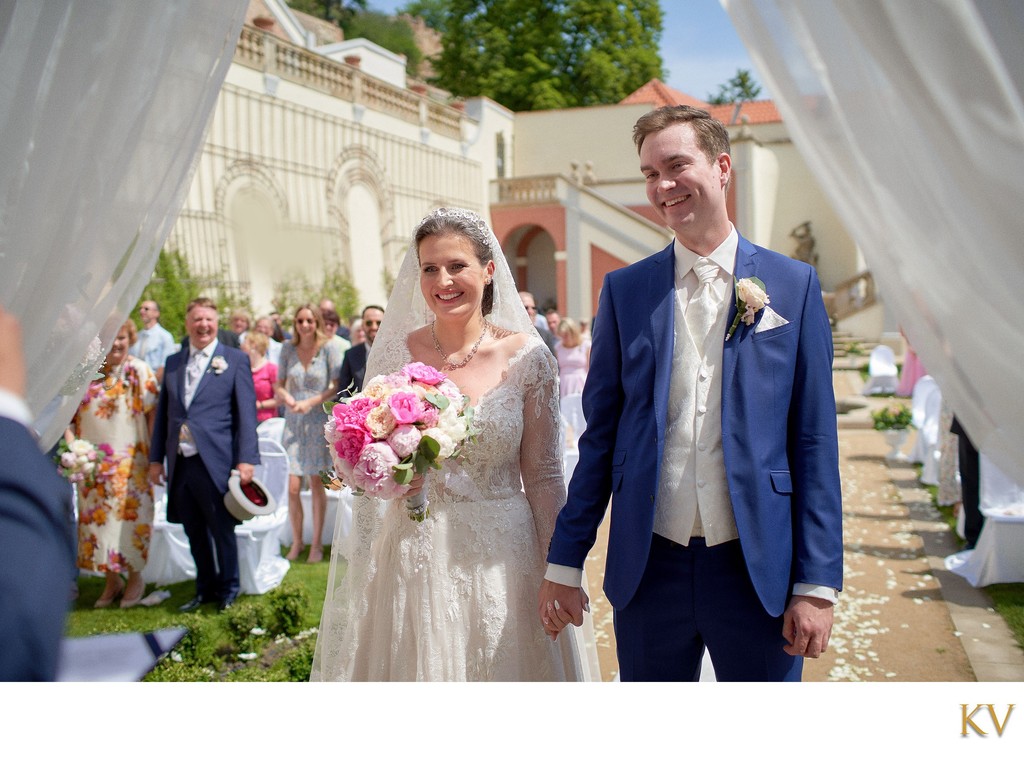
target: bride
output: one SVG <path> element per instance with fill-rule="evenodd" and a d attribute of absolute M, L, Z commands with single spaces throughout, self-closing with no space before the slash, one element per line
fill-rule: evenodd
<path fill-rule="evenodd" d="M 565 501 L 559 433 L 557 371 L 552 356 L 533 328 L 496 239 L 481 218 L 466 210 L 441 208 L 430 214 L 418 225 L 368 360 L 367 378 L 396 371 L 411 361 L 420 361 L 446 373 L 471 400 L 478 434 L 461 459 L 429 471 L 423 483 L 431 514 L 421 524 L 411 520 L 403 503 L 355 497 L 347 569 L 336 542 L 311 680 L 537 681 L 582 679 L 577 639 L 569 635 L 552 642 L 536 621 L 536 592 L 545 571 L 544 556 L 558 511 Z"/>

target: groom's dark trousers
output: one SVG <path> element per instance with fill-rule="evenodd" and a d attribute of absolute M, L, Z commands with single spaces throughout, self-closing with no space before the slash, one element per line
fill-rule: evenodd
<path fill-rule="evenodd" d="M 646 570 L 632 601 L 624 608 L 613 613 L 621 680 L 626 681 L 698 681 L 704 647 L 707 643 L 717 679 L 724 681 L 800 681 L 803 658 L 791 656 L 783 652 L 782 619 L 768 615 L 759 601 L 736 540 L 708 548 L 702 538 L 693 538 L 686 548 L 655 533 Z"/>

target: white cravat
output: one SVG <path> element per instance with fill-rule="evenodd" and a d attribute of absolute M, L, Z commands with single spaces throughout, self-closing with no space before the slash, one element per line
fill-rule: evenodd
<path fill-rule="evenodd" d="M 719 271 L 719 266 L 706 257 L 699 257 L 693 265 L 693 270 L 699 280 L 699 285 L 695 294 L 691 297 L 687 310 L 687 323 L 695 342 L 703 357 L 706 352 L 706 341 L 718 316 L 719 304 L 717 295 L 713 285 Z"/>
<path fill-rule="evenodd" d="M 207 356 L 203 350 L 193 350 L 190 357 L 186 370 L 184 399 L 184 403 L 187 409 L 191 403 L 207 362 Z"/>

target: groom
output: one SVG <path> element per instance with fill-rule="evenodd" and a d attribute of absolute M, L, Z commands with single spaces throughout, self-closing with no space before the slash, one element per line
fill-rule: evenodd
<path fill-rule="evenodd" d="M 698 680 L 704 647 L 710 652 L 718 680 L 800 680 L 803 656 L 817 657 L 826 649 L 842 576 L 841 503 L 835 406 L 831 376 L 832 338 L 815 271 L 810 266 L 754 245 L 738 235 L 727 215 L 726 194 L 732 171 L 728 134 L 706 111 L 679 105 L 643 115 L 633 129 L 649 201 L 676 238 L 666 249 L 605 277 L 593 339 L 590 370 L 582 399 L 588 427 L 579 444 L 580 457 L 552 539 L 539 607 L 542 624 L 553 638 L 569 623 L 580 625 L 587 598 L 580 586 L 580 571 L 611 497 L 612 505 L 604 590 L 613 607 L 621 680 Z M 767 300 L 757 296 L 754 278 L 764 284 Z M 737 293 L 746 301 L 738 313 Z"/>

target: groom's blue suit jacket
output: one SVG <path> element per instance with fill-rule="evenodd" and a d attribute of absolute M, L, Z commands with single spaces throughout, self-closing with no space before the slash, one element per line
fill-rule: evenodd
<path fill-rule="evenodd" d="M 737 279 L 754 276 L 764 281 L 772 309 L 790 323 L 755 334 L 763 311 L 752 326 L 741 324 L 724 346 L 722 386 L 723 451 L 729 490 L 745 562 L 762 604 L 772 616 L 782 615 L 794 582 L 842 588 L 842 525 L 836 416 L 831 370 L 833 339 L 814 268 L 739 238 L 735 273 Z M 643 575 L 651 545 L 660 466 L 665 438 L 673 344 L 674 300 L 674 256 L 672 244 L 648 258 L 606 275 L 595 320 L 590 368 L 582 399 L 588 426 L 579 443 L 580 457 L 549 549 L 548 562 L 582 568 L 611 496 L 612 506 L 604 590 L 615 609 L 629 604 Z M 737 309 L 733 302 L 727 323 L 731 325 Z"/>

